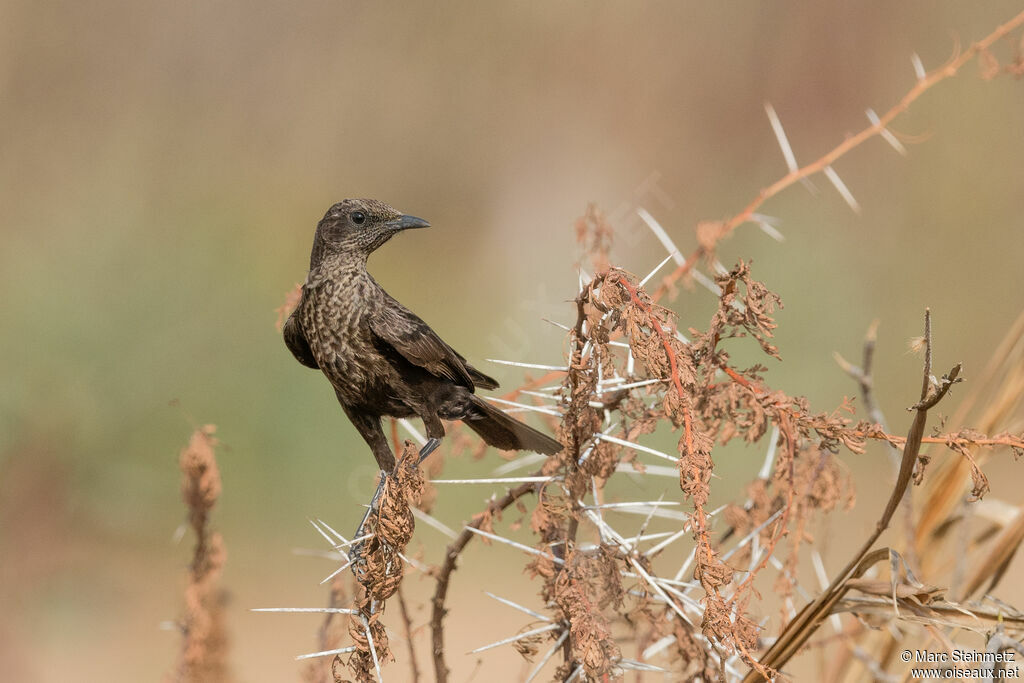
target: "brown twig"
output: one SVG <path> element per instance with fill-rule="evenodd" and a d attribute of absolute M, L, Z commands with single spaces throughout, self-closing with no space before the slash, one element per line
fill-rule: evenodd
<path fill-rule="evenodd" d="M 486 512 L 478 514 L 446 549 L 445 558 L 436 575 L 436 585 L 432 603 L 431 631 L 432 635 L 432 650 L 436 683 L 447 683 L 449 671 L 445 663 L 443 622 L 447 611 L 445 604 L 452 572 L 456 569 L 456 561 L 466 546 L 475 535 L 468 528 L 479 529 L 486 515 L 492 515 L 506 509 L 525 495 L 535 490 L 536 485 L 532 483 L 524 483 L 509 491 L 502 497 L 489 503 Z M 539 471 L 533 476 L 540 476 Z"/>
<path fill-rule="evenodd" d="M 413 631 L 411 617 L 404 596 L 403 591 L 400 585 L 397 594 L 404 629 L 408 647 L 408 653 L 411 676 L 410 680 L 414 683 L 418 682 L 420 678 L 420 673 L 417 660 L 415 654 L 415 648 L 413 638 Z"/>

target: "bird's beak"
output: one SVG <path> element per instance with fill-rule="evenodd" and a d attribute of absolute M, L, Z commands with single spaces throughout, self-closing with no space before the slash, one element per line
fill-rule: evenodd
<path fill-rule="evenodd" d="M 388 222 L 385 225 L 395 232 L 408 229 L 423 228 L 431 226 L 426 220 L 410 215 L 403 215 L 398 218 Z"/>

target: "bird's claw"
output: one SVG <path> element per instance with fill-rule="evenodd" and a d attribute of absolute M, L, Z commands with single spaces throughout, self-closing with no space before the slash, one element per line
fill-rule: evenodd
<path fill-rule="evenodd" d="M 441 442 L 441 440 L 437 438 L 429 438 L 419 452 L 419 463 L 422 464 L 425 459 L 433 452 L 437 449 Z"/>

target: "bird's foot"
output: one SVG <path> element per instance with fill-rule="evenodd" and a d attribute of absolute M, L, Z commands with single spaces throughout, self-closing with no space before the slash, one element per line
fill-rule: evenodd
<path fill-rule="evenodd" d="M 427 457 L 439 447 L 441 440 L 437 438 L 429 438 L 419 452 L 419 462 L 421 465 Z"/>

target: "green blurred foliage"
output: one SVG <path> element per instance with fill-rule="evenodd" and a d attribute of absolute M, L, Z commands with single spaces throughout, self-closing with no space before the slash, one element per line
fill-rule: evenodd
<path fill-rule="evenodd" d="M 239 671 L 251 681 L 292 675 L 291 655 L 312 649 L 315 624 L 244 614 L 248 606 L 321 603 L 316 581 L 331 570 L 288 555 L 291 546 L 320 546 L 304 518 L 314 515 L 353 528 L 376 470 L 322 377 L 295 364 L 274 329 L 275 309 L 303 276 L 314 225 L 328 205 L 346 196 L 373 196 L 430 220 L 435 227 L 396 239 L 370 261 L 378 280 L 508 388 L 522 373 L 483 362 L 490 356 L 559 364 L 563 333 L 540 318 L 570 322 L 578 256 L 570 226 L 591 200 L 610 212 L 644 203 L 688 253 L 696 221 L 734 214 L 786 170 L 761 105 L 774 103 L 800 161 L 810 161 L 867 123 L 864 109 L 887 110 L 913 83 L 912 52 L 933 68 L 949 56 L 954 40 L 975 40 L 1020 10 L 1015 2 L 675 3 L 280 3 L 30 2 L 6 0 L 0 4 L 0 291 L 6 321 L 0 333 L 0 557 L 0 597 L 12 607 L 0 619 L 0 658 L 25 681 L 62 680 L 73 655 L 82 680 L 150 680 L 171 665 L 177 642 L 157 626 L 177 616 L 187 543 L 173 547 L 170 535 L 181 521 L 176 456 L 194 425 L 217 423 L 225 492 L 215 520 L 227 539 Z M 796 186 L 763 207 L 782 219 L 783 245 L 747 225 L 722 246 L 721 260 L 754 259 L 754 273 L 785 299 L 777 339 L 784 361 L 771 363 L 770 382 L 827 410 L 856 389 L 832 365 L 833 349 L 857 359 L 863 331 L 875 316 L 882 320 L 876 375 L 880 401 L 897 429 L 918 384 L 919 361 L 906 355 L 905 339 L 920 333 L 922 309 L 932 307 L 940 368 L 963 359 L 968 381 L 1021 307 L 1024 200 L 1022 90 L 1009 76 L 984 83 L 973 65 L 926 95 L 893 127 L 918 139 L 906 160 L 875 139 L 836 164 L 864 211 L 853 215 L 822 177 L 817 197 Z M 659 244 L 626 213 L 612 260 L 644 273 L 665 256 Z M 759 464 L 760 453 L 731 447 L 718 470 L 735 495 Z M 439 515 L 453 524 L 479 506 L 486 490 L 443 489 Z M 675 299 L 681 327 L 703 327 L 714 301 L 700 289 Z M 451 461 L 452 476 L 488 473 L 499 461 Z M 861 473 L 888 467 L 880 450 L 853 465 Z"/>

